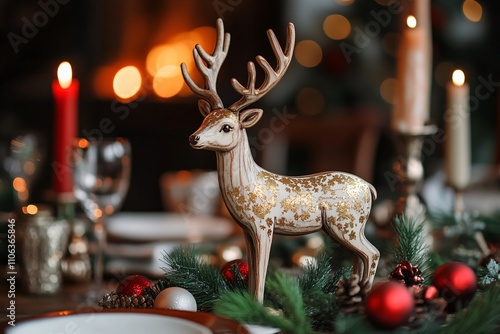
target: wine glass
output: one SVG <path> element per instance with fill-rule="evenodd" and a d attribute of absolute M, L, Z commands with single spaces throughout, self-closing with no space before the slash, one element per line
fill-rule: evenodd
<path fill-rule="evenodd" d="M 97 287 L 101 287 L 103 278 L 103 253 L 106 242 L 106 237 L 104 225 L 107 217 L 113 214 L 120 208 L 128 189 L 131 170 L 131 150 L 130 143 L 124 138 L 94 140 L 80 139 L 76 140 L 73 146 L 72 156 L 74 189 L 74 194 L 81 204 L 86 215 L 94 224 L 94 233 L 97 243 L 96 253 L 94 259 L 94 282 Z"/>
<path fill-rule="evenodd" d="M 13 184 L 17 194 L 17 205 L 20 207 L 16 209 L 21 209 L 26 206 L 29 202 L 33 183 L 38 176 L 42 157 L 42 151 L 40 141 L 34 133 L 25 133 L 24 134 L 20 134 L 10 140 L 8 152 L 9 153 L 3 160 L 4 167 L 14 181 Z"/>

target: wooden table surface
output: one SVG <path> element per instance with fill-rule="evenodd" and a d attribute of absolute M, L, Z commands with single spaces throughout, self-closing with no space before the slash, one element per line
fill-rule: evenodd
<path fill-rule="evenodd" d="M 1 284 L 0 289 L 0 322 L 10 321 L 8 316 L 10 312 L 7 308 L 10 306 L 11 301 L 15 301 L 15 319 L 17 320 L 29 316 L 38 315 L 55 311 L 70 310 L 84 311 L 85 310 L 101 310 L 102 308 L 97 305 L 97 302 L 103 294 L 115 290 L 116 286 L 116 282 L 105 282 L 102 288 L 94 291 L 89 284 L 84 283 L 74 284 L 63 284 L 60 292 L 50 295 L 38 295 L 30 294 L 24 291 L 21 282 L 16 282 L 16 288 L 15 295 L 11 298 L 8 296 L 9 292 L 8 284 Z"/>
<path fill-rule="evenodd" d="M 59 293 L 52 295 L 31 295 L 22 291 L 21 286 L 16 288 L 15 298 L 8 298 L 8 284 L 2 284 L 0 288 L 1 298 L 0 297 L 1 304 L 0 333 L 10 329 L 7 308 L 11 300 L 15 300 L 15 316 L 16 322 L 21 320 L 29 316 L 41 315 L 47 313 L 66 310 L 70 311 L 87 312 L 99 311 L 103 309 L 97 305 L 97 300 L 104 294 L 115 290 L 117 285 L 115 281 L 109 281 L 104 284 L 102 289 L 96 291 L 92 295 L 91 284 L 65 284 Z M 143 310 L 116 310 L 116 312 L 128 312 L 148 314 L 150 313 L 179 318 L 194 322 L 209 329 L 214 333 L 225 334 L 232 333 L 249 334 L 246 328 L 242 325 L 233 321 L 207 313 L 200 312 L 196 312 L 164 310 L 155 309 L 149 310 L 141 309 Z M 79 333 L 80 329 L 76 327 L 66 329 L 65 333 Z M 68 313 L 61 312 L 57 315 L 67 315 Z M 170 332 L 167 328 L 165 332 Z"/>

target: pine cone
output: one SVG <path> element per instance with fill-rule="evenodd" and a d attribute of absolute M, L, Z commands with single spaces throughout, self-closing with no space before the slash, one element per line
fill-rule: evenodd
<path fill-rule="evenodd" d="M 98 305 L 105 309 L 128 308 L 152 308 L 154 304 L 154 299 L 148 295 L 144 296 L 140 295 L 136 295 L 130 296 L 117 294 L 116 292 L 112 292 L 104 295 L 99 302 Z"/>
<path fill-rule="evenodd" d="M 410 325 L 415 328 L 431 319 L 437 319 L 444 320 L 447 315 L 446 311 L 447 303 L 444 298 L 440 297 L 436 288 L 432 286 L 428 287 L 420 287 L 414 286 L 410 289 L 414 295 L 415 305 L 414 311 L 410 319 Z"/>
<path fill-rule="evenodd" d="M 363 312 L 363 301 L 366 294 L 366 290 L 364 284 L 361 284 L 359 275 L 353 274 L 349 281 L 342 279 L 339 280 L 338 287 L 335 293 L 337 299 L 337 303 L 341 311 L 348 314 L 353 314 L 357 313 L 359 314 Z"/>
<path fill-rule="evenodd" d="M 389 279 L 395 281 L 399 282 L 406 285 L 408 287 L 410 287 L 421 284 L 424 280 L 418 267 L 418 265 L 412 265 L 409 261 L 403 260 L 396 267 L 393 272 L 389 275 Z"/>

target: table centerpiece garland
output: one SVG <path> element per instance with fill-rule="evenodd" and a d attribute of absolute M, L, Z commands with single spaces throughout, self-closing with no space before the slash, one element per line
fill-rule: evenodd
<path fill-rule="evenodd" d="M 272 269 L 266 281 L 266 292 L 263 305 L 256 301 L 248 292 L 248 269 L 244 260 L 234 261 L 220 268 L 200 260 L 194 248 L 185 246 L 176 248 L 169 253 L 164 253 L 165 274 L 157 283 L 145 285 L 143 289 L 134 285 L 132 289 L 121 288 L 126 294 L 115 291 L 104 295 L 98 304 L 104 308 L 127 308 L 152 307 L 184 309 L 212 313 L 244 323 L 261 325 L 277 328 L 286 333 L 378 333 L 390 330 L 400 333 L 423 331 L 427 333 L 450 333 L 454 332 L 489 333 L 500 330 L 500 265 L 494 251 L 483 256 L 475 267 L 456 261 L 447 254 L 443 256 L 432 252 L 425 242 L 422 220 L 403 216 L 395 219 L 394 228 L 398 242 L 386 252 L 386 264 L 390 273 L 387 278 L 380 278 L 368 294 L 364 294 L 357 275 L 351 275 L 352 267 L 343 266 L 334 268 L 331 257 L 326 253 L 319 254 L 315 260 L 302 268 L 300 274 L 291 273 L 278 269 Z M 464 219 L 445 215 L 434 215 L 432 218 L 440 229 L 446 226 L 459 229 Z M 489 232 L 493 239 L 498 238 L 493 222 L 499 223 L 492 217 L 478 217 L 468 220 L 485 222 L 480 228 Z M 155 301 L 159 295 L 174 288 L 184 290 L 171 293 L 160 304 Z M 128 277 L 128 283 L 141 284 L 142 280 Z M 196 304 L 186 304 L 186 295 L 192 296 Z"/>

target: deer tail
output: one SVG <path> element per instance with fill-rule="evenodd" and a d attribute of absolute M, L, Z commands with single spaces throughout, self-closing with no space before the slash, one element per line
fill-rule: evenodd
<path fill-rule="evenodd" d="M 372 199 L 375 200 L 377 199 L 377 192 L 375 188 L 372 184 L 368 183 L 368 185 L 370 189 L 370 191 L 372 195 Z"/>

